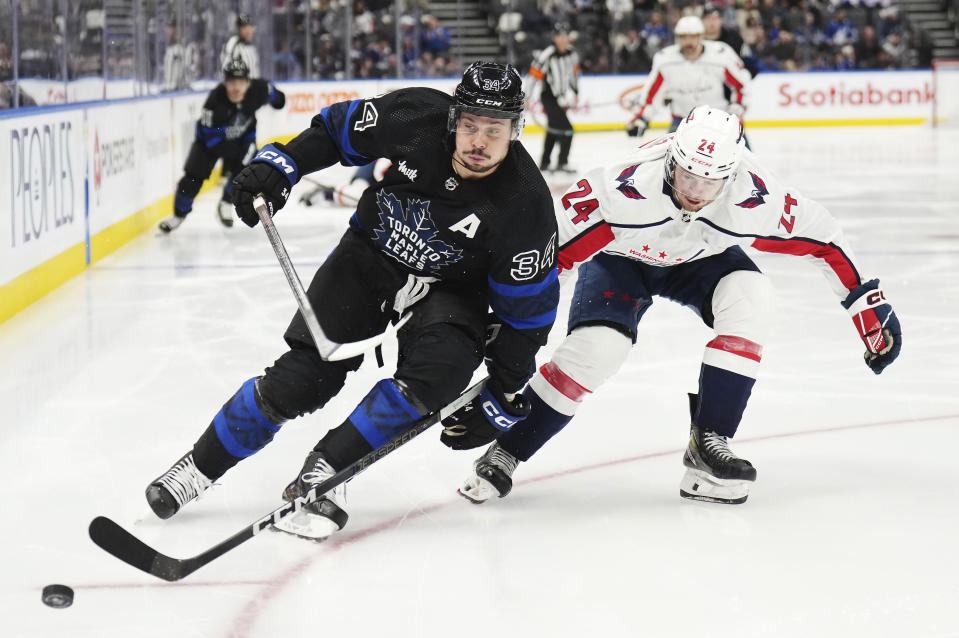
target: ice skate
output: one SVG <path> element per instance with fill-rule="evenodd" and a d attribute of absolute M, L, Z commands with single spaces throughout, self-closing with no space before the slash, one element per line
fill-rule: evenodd
<path fill-rule="evenodd" d="M 168 519 L 174 515 L 187 503 L 195 499 L 213 485 L 212 481 L 205 476 L 195 465 L 191 451 L 184 456 L 166 472 L 151 483 L 146 489 L 146 500 L 155 514 L 162 519 Z"/>
<path fill-rule="evenodd" d="M 322 541 L 345 526 L 347 521 L 345 484 L 341 484 L 320 498 L 274 524 L 275 529 L 309 540 Z M 308 456 L 299 476 L 286 487 L 282 497 L 288 502 L 305 495 L 315 485 L 321 483 L 334 475 L 335 471 L 320 453 L 313 451 Z"/>
<path fill-rule="evenodd" d="M 222 199 L 218 204 L 217 209 L 217 217 L 221 224 L 230 229 L 234 223 L 234 208 L 232 203 Z"/>
<path fill-rule="evenodd" d="M 181 225 L 185 219 L 185 217 L 181 217 L 174 214 L 167 217 L 160 221 L 158 225 L 159 230 L 165 233 L 170 233 Z"/>
<path fill-rule="evenodd" d="M 738 457 L 729 449 L 727 438 L 697 426 L 692 426 L 689 443 L 683 459 L 684 465 L 688 468 L 681 482 L 680 493 L 683 497 L 703 501 L 732 504 L 742 503 L 746 501 L 750 484 L 755 481 L 757 472 L 749 461 Z"/>
<path fill-rule="evenodd" d="M 484 454 L 474 462 L 474 474 L 466 480 L 458 492 L 463 497 L 477 505 L 495 496 L 500 498 L 504 497 L 512 490 L 512 475 L 520 461 L 508 452 L 503 450 L 495 440 Z"/>
<path fill-rule="evenodd" d="M 573 167 L 566 163 L 561 163 L 556 167 L 555 172 L 560 174 L 571 175 L 577 173 L 577 170 Z"/>

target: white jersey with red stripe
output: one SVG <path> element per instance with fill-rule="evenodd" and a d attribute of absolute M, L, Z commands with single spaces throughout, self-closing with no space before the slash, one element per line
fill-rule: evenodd
<path fill-rule="evenodd" d="M 836 220 L 823 206 L 783 183 L 749 151 L 745 149 L 737 172 L 724 187 L 719 198 L 695 213 L 684 212 L 673 199 L 671 190 L 664 178 L 664 157 L 672 136 L 667 135 L 645 144 L 631 155 L 585 174 L 561 197 L 557 206 L 561 270 L 568 269 L 601 251 L 660 267 L 669 267 L 715 255 L 734 245 L 753 248 L 761 251 L 799 256 L 820 266 L 836 294 L 843 300 L 853 288 L 864 281 L 854 263 L 853 255 Z"/>
<path fill-rule="evenodd" d="M 638 115 L 649 122 L 652 115 L 649 109 L 666 98 L 671 99 L 670 109 L 674 117 L 683 117 L 696 106 L 705 104 L 726 110 L 731 102 L 745 106 L 746 92 L 752 77 L 734 50 L 724 42 L 703 40 L 703 53 L 696 60 L 690 61 L 683 56 L 678 44 L 670 45 L 655 54 L 647 83 L 641 92 L 637 103 L 640 108 Z M 728 87 L 731 93 L 730 99 L 726 99 L 724 87 Z"/>

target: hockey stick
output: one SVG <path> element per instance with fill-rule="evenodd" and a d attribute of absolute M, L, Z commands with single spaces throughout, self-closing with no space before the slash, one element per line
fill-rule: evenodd
<path fill-rule="evenodd" d="M 353 342 L 340 343 L 332 340 L 326 336 L 312 307 L 306 292 L 296 272 L 286 249 L 272 220 L 268 205 L 262 196 L 256 196 L 253 204 L 285 275 L 296 300 L 303 318 L 322 359 L 333 361 L 353 358 L 372 350 L 405 323 L 411 316 L 407 313 L 394 324 L 390 323 L 382 333 L 366 339 Z"/>
<path fill-rule="evenodd" d="M 450 404 L 420 419 L 409 430 L 341 470 L 325 481 L 316 485 L 305 495 L 284 504 L 213 547 L 191 558 L 179 559 L 165 555 L 145 544 L 110 518 L 99 516 L 92 520 L 89 526 L 89 534 L 94 543 L 107 552 L 122 561 L 147 573 L 167 581 L 178 581 L 255 536 L 280 520 L 298 511 L 304 506 L 317 500 L 324 494 L 353 477 L 380 459 L 411 440 L 433 425 L 443 420 L 478 396 L 485 382 L 485 378 L 469 388 Z"/>
<path fill-rule="evenodd" d="M 548 124 L 542 122 L 538 116 L 530 111 L 530 118 L 534 124 L 545 131 L 545 132 L 563 136 L 573 136 L 575 132 L 574 130 L 553 128 L 548 126 Z"/>

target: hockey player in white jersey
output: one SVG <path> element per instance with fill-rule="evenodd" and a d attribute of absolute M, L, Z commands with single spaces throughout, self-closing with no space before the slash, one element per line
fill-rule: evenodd
<path fill-rule="evenodd" d="M 692 308 L 715 333 L 705 347 L 697 394 L 690 394 L 691 428 L 680 492 L 683 497 L 722 503 L 744 503 L 756 468 L 730 450 L 728 440 L 736 434 L 756 378 L 770 326 L 773 296 L 770 282 L 742 248 L 800 257 L 818 264 L 865 345 L 865 362 L 877 375 L 899 355 L 902 341 L 900 324 L 877 280 L 862 276 L 836 220 L 822 206 L 779 180 L 743 145 L 741 121 L 723 111 L 703 105 L 690 112 L 675 133 L 651 141 L 620 162 L 592 170 L 574 184 L 557 205 L 561 271 L 581 264 L 569 314 L 568 336 L 533 377 L 525 393 L 533 410 L 527 420 L 500 436 L 474 464 L 474 471 L 459 492 L 474 503 L 505 496 L 511 489 L 513 471 L 571 421 L 582 401 L 618 370 L 636 340 L 638 324 L 656 295 Z M 447 432 L 460 432 L 464 438 L 459 448 L 469 448 L 470 414 L 459 413 L 443 422 Z"/>
<path fill-rule="evenodd" d="M 657 104 L 668 98 L 673 120 L 669 132 L 673 132 L 689 111 L 696 106 L 705 104 L 722 109 L 742 119 L 746 108 L 746 92 L 752 77 L 736 52 L 723 42 L 703 40 L 704 26 L 700 17 L 686 16 L 677 21 L 674 31 L 678 42 L 665 48 L 655 54 L 648 80 L 636 102 L 638 110 L 626 127 L 629 136 L 642 136 L 649 124 Z"/>

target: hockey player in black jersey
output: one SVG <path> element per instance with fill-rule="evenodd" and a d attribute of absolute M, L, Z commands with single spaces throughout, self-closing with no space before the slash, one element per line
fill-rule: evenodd
<path fill-rule="evenodd" d="M 262 79 L 250 79 L 249 69 L 241 59 L 233 59 L 224 68 L 224 81 L 216 86 L 208 95 L 196 126 L 196 136 L 184 165 L 184 174 L 178 183 L 174 199 L 174 213 L 160 221 L 159 229 L 167 234 L 177 228 L 192 210 L 193 202 L 203 183 L 210 175 L 218 159 L 223 158 L 223 171 L 228 177 L 236 174 L 249 162 L 256 150 L 256 111 L 268 103 L 275 109 L 282 109 L 285 103 L 285 95 L 271 83 Z M 228 179 L 217 210 L 218 218 L 224 226 L 231 227 L 234 219 L 230 183 Z"/>
<path fill-rule="evenodd" d="M 428 88 L 403 88 L 379 97 L 333 104 L 314 117 L 311 127 L 286 144 L 267 145 L 232 182 L 237 215 L 251 227 L 258 222 L 252 199 L 262 193 L 274 212 L 282 207 L 300 176 L 335 164 L 362 165 L 382 156 L 393 161 L 383 180 L 364 191 L 341 241 L 315 274 L 307 292 L 324 332 L 337 342 L 353 342 L 381 333 L 396 313 L 412 315 L 398 332 L 399 354 L 395 375 L 377 383 L 343 423 L 325 433 L 283 495 L 287 500 L 304 494 L 314 485 L 410 429 L 417 420 L 451 402 L 465 389 L 476 368 L 486 359 L 489 378 L 472 408 L 482 404 L 486 418 L 469 420 L 469 430 L 455 433 L 480 446 L 525 417 L 529 408 L 520 390 L 534 371 L 534 355 L 545 342 L 556 315 L 559 292 L 556 261 L 557 229 L 550 193 L 533 160 L 517 140 L 523 126 L 524 96 L 519 75 L 511 66 L 476 62 L 467 69 L 453 96 Z M 347 373 L 359 368 L 363 357 L 329 362 L 320 356 L 300 315 L 295 315 L 284 336 L 289 348 L 262 376 L 250 379 L 227 401 L 188 454 L 147 487 L 147 499 L 157 516 L 169 518 L 239 461 L 265 447 L 285 421 L 319 409 L 343 387 Z M 339 487 L 315 503 L 281 520 L 276 527 L 301 536 L 322 539 L 346 523 L 345 494 Z M 490 307 L 501 324 L 495 341 L 484 343 Z"/>

